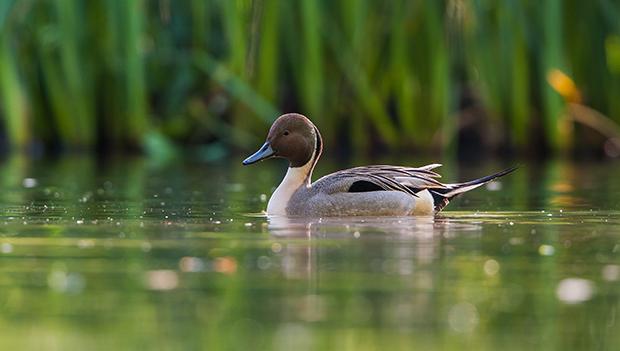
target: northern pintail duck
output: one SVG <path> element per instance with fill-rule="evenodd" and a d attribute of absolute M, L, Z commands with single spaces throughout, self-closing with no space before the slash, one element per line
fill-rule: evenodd
<path fill-rule="evenodd" d="M 445 184 L 438 181 L 440 175 L 433 171 L 441 164 L 432 164 L 417 168 L 386 165 L 363 166 L 339 171 L 325 176 L 312 183 L 311 176 L 314 168 L 322 152 L 323 142 L 318 129 L 309 119 L 302 115 L 294 113 L 281 115 L 271 126 L 266 141 L 260 149 L 243 161 L 243 165 L 249 165 L 265 159 L 276 157 L 287 159 L 290 164 L 284 179 L 271 196 L 267 206 L 267 215 L 305 216 L 310 217 L 339 216 L 378 216 L 431 215 L 443 209 L 454 197 L 511 172 L 516 168 L 511 168 L 491 175 L 463 183 Z"/>

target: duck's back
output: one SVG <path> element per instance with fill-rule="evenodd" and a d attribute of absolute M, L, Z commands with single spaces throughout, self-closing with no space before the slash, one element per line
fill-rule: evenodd
<path fill-rule="evenodd" d="M 400 191 L 386 190 L 376 184 L 366 175 L 352 173 L 347 170 L 334 173 L 321 178 L 308 187 L 301 187 L 293 195 L 288 203 L 287 210 L 287 215 L 304 216 L 396 216 L 413 214 L 416 204 L 416 198 L 410 193 Z"/>

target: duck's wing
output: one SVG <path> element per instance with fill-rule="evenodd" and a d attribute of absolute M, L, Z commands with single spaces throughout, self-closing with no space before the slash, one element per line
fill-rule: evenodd
<path fill-rule="evenodd" d="M 442 176 L 431 170 L 440 166 L 439 164 L 433 164 L 422 167 L 415 168 L 386 165 L 377 165 L 351 168 L 330 174 L 316 181 L 315 184 L 328 193 L 347 192 L 362 192 L 383 190 L 390 191 L 399 191 L 407 193 L 414 196 L 420 191 L 428 189 L 448 189 L 446 185 L 436 180 Z"/>
<path fill-rule="evenodd" d="M 484 177 L 463 183 L 445 184 L 437 180 L 441 176 L 432 170 L 440 166 L 441 164 L 433 164 L 417 168 L 386 165 L 377 165 L 351 168 L 330 174 L 316 181 L 313 185 L 325 192 L 330 194 L 348 192 L 391 191 L 400 191 L 414 196 L 421 191 L 428 190 L 433 198 L 433 205 L 436 211 L 443 209 L 451 199 L 460 194 L 478 187 L 490 181 L 514 171 L 517 168 L 512 168 Z"/>

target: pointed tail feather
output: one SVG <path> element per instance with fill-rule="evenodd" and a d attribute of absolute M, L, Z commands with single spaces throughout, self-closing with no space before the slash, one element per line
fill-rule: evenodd
<path fill-rule="evenodd" d="M 498 178 L 508 174 L 516 170 L 518 167 L 515 166 L 501 171 L 494 174 L 483 177 L 471 181 L 460 183 L 452 184 L 449 186 L 453 189 L 441 195 L 447 198 L 451 198 L 455 196 L 474 189 Z"/>
<path fill-rule="evenodd" d="M 447 206 L 451 199 L 458 195 L 476 188 L 489 182 L 512 172 L 519 167 L 513 167 L 488 176 L 487 176 L 466 182 L 453 184 L 449 184 L 447 189 L 429 189 L 434 201 L 435 212 L 440 212 L 445 206 Z"/>

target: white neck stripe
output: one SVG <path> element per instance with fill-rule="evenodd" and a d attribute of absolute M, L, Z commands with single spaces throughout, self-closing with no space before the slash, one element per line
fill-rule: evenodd
<path fill-rule="evenodd" d="M 267 212 L 270 215 L 286 215 L 286 209 L 293 194 L 302 186 L 311 187 L 311 175 L 315 164 L 314 160 L 315 156 L 314 152 L 312 158 L 304 165 L 300 167 L 289 167 L 284 178 L 272 195 L 268 203 Z"/>

